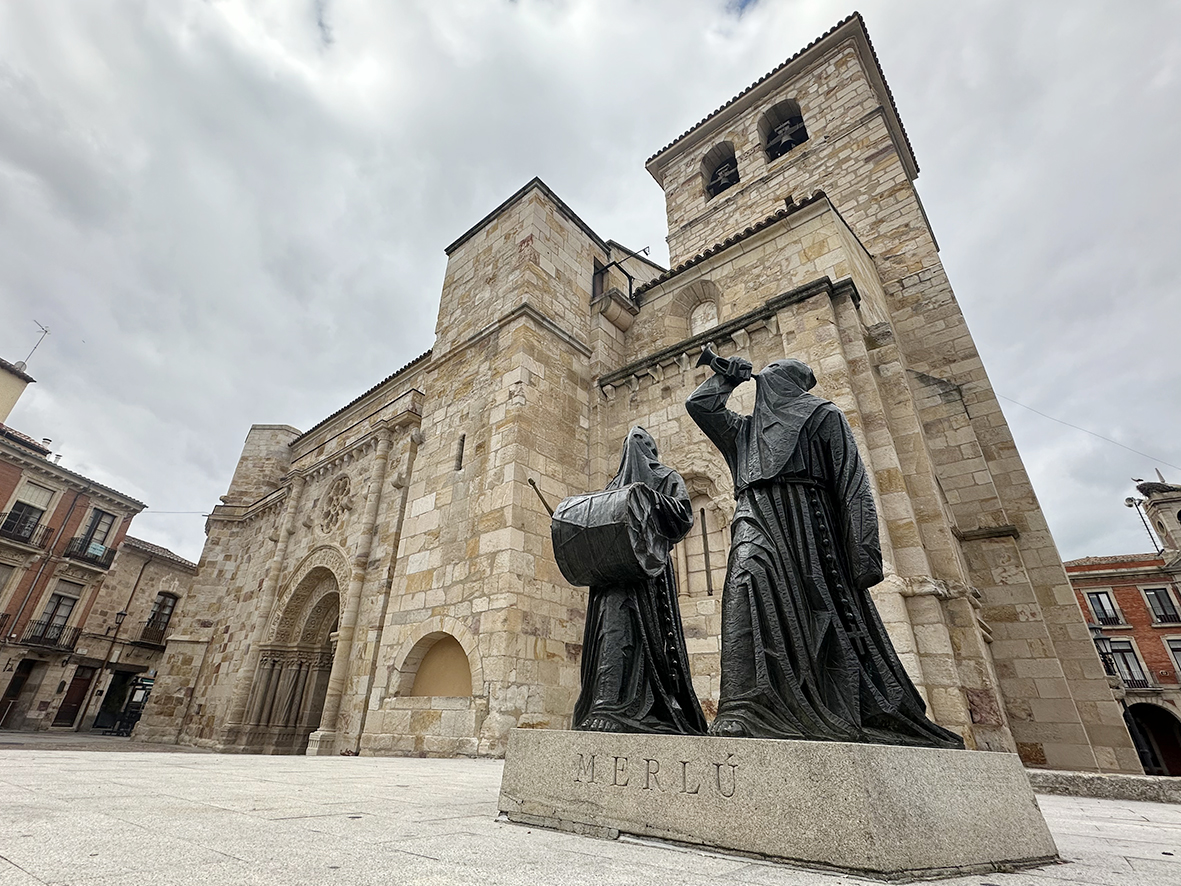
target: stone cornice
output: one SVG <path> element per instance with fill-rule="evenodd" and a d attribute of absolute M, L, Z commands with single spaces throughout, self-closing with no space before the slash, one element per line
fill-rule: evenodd
<path fill-rule="evenodd" d="M 959 541 L 972 541 L 1003 538 L 1020 538 L 1020 533 L 1016 526 L 1009 524 L 985 527 L 968 530 L 962 530 L 956 527 L 952 527 L 952 533 Z"/>
<path fill-rule="evenodd" d="M 637 288 L 633 294 L 637 298 L 679 276 L 725 251 L 737 248 L 739 254 L 746 249 L 752 248 L 778 234 L 774 229 L 776 225 L 789 219 L 788 228 L 815 217 L 826 209 L 840 217 L 824 190 L 816 190 L 808 197 L 793 203 L 720 242 L 713 245 Z M 684 226 L 682 230 L 697 223 L 696 219 Z M 856 239 L 851 229 L 841 218 L 842 223 Z M 801 214 L 811 208 L 813 213 Z"/>
<path fill-rule="evenodd" d="M 306 458 L 313 450 L 330 442 L 390 406 L 395 406 L 406 397 L 410 401 L 398 412 L 389 418 L 375 423 L 374 427 L 386 426 L 393 430 L 411 424 L 417 424 L 421 421 L 422 405 L 425 396 L 422 391 L 416 388 L 409 388 L 392 400 L 383 403 L 329 436 L 321 438 L 312 436 L 312 431 L 300 438 L 306 448 L 301 454 L 293 455 L 292 461 L 297 463 Z M 319 432 L 328 430 L 325 421 L 316 426 Z M 348 408 L 335 414 L 332 418 L 342 418 Z"/>
<path fill-rule="evenodd" d="M 371 431 L 337 452 L 305 468 L 292 471 L 285 476 L 280 487 L 250 505 L 218 505 L 210 515 L 210 520 L 241 523 L 252 522 L 287 499 L 292 482 L 297 478 L 301 481 L 314 481 L 335 472 L 347 464 L 361 459 L 371 450 L 375 451 L 381 436 L 408 427 L 418 428 L 421 420 L 420 413 L 405 410 L 392 418 L 375 424 Z"/>
<path fill-rule="evenodd" d="M 435 361 L 435 365 L 441 365 L 453 359 L 516 320 L 524 317 L 531 320 L 584 356 L 589 358 L 592 353 L 591 348 L 572 333 L 564 329 L 551 319 L 542 313 L 529 302 L 524 300 L 520 305 L 504 314 L 449 350 Z"/>
<path fill-rule="evenodd" d="M 597 384 L 609 399 L 618 385 L 650 375 L 654 378 L 663 377 L 663 367 L 672 364 L 682 371 L 692 366 L 691 356 L 700 353 L 704 346 L 711 342 L 717 344 L 728 339 L 735 339 L 741 346 L 743 337 L 749 335 L 748 329 L 765 327 L 777 329 L 776 315 L 784 308 L 820 295 L 826 295 L 834 300 L 847 295 L 857 306 L 861 301 L 854 282 L 849 278 L 833 283 L 827 276 L 772 298 L 760 307 L 697 335 L 690 337 L 600 377 Z"/>

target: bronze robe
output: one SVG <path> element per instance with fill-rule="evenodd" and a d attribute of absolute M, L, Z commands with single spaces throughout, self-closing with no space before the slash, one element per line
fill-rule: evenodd
<path fill-rule="evenodd" d="M 689 414 L 724 455 L 734 477 L 737 503 L 722 603 L 721 684 L 718 714 L 711 732 L 769 738 L 846 741 L 962 748 L 961 737 L 926 719 L 924 702 L 899 661 L 867 589 L 883 579 L 876 513 L 869 484 L 847 421 L 837 406 L 805 392 L 815 381 L 807 367 L 797 361 L 781 361 L 760 372 L 754 415 L 741 416 L 724 407 L 737 382 L 720 374 L 707 379 L 687 400 Z"/>
<path fill-rule="evenodd" d="M 575 706 L 573 722 L 574 729 L 625 732 L 704 734 L 706 723 L 691 682 L 672 561 L 667 558 L 662 573 L 645 581 L 590 588 L 581 664 L 581 692 Z M 619 472 L 606 489 L 611 489 L 642 482 L 656 493 L 651 528 L 675 542 L 684 536 L 693 525 L 692 509 L 686 485 L 679 474 L 658 461 L 654 440 L 641 428 L 632 429 L 625 443 Z"/>

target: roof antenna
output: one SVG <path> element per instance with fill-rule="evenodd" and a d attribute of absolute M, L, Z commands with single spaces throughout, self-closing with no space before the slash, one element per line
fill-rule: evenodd
<path fill-rule="evenodd" d="M 34 320 L 33 322 L 38 326 L 42 333 L 37 342 L 24 360 L 17 363 L 16 368 L 23 372 L 27 367 L 27 363 L 44 339 L 50 332 L 49 328 Z"/>

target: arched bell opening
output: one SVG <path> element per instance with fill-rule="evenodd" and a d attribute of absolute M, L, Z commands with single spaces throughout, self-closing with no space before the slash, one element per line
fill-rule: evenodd
<path fill-rule="evenodd" d="M 809 137 L 800 106 L 795 100 L 789 99 L 773 105 L 762 117 L 759 122 L 759 135 L 768 161 L 772 161 L 782 156 L 806 141 Z"/>
<path fill-rule="evenodd" d="M 320 568 L 310 571 L 291 596 L 274 638 L 262 648 L 248 704 L 244 746 L 247 751 L 276 754 L 301 754 L 306 750 L 309 736 L 319 725 L 328 686 L 339 619 L 340 598 L 336 578 L 329 570 Z"/>
<path fill-rule="evenodd" d="M 713 147 L 704 157 L 701 164 L 701 172 L 704 192 L 707 200 L 717 196 L 739 182 L 740 179 L 734 147 L 731 142 L 725 141 Z"/>

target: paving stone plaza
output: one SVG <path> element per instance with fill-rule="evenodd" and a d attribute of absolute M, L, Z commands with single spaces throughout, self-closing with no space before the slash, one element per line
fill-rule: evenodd
<path fill-rule="evenodd" d="M 633 839 L 606 840 L 529 828 L 496 820 L 502 761 L 482 759 L 271 757 L 150 751 L 128 741 L 6 735 L 0 745 L 0 788 L 7 800 L 0 815 L 0 886 L 121 886 L 125 884 L 351 884 L 710 884 L 851 884 L 871 881 Z M 1031 871 L 981 874 L 934 882 L 964 886 L 1053 886 L 1070 883 L 1104 886 L 1164 886 L 1181 883 L 1181 805 L 1040 795 L 1039 801 L 1065 863 Z"/>

